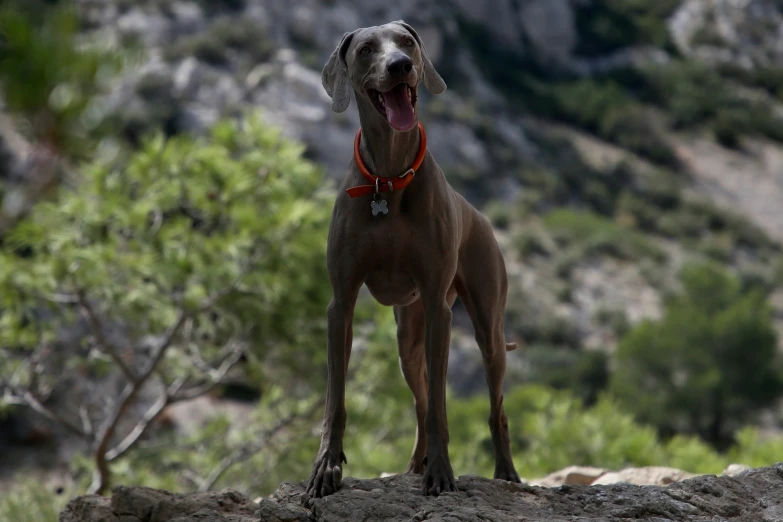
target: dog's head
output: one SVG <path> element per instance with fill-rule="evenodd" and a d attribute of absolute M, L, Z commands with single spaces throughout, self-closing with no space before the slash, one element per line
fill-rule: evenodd
<path fill-rule="evenodd" d="M 358 29 L 344 35 L 322 71 L 323 86 L 332 99 L 332 109 L 336 112 L 344 112 L 349 105 L 351 89 L 361 104 L 371 105 L 396 131 L 407 131 L 414 127 L 418 119 L 417 102 L 419 85 L 422 81 L 429 92 L 437 95 L 445 91 L 446 85 L 435 69 L 419 36 L 411 26 L 401 20 L 380 26 Z"/>

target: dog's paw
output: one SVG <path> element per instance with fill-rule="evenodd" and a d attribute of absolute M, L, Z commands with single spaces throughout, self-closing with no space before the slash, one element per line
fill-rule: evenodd
<path fill-rule="evenodd" d="M 341 462 L 347 462 L 344 453 L 340 452 L 338 457 L 333 457 L 329 451 L 318 455 L 313 466 L 313 471 L 308 483 L 306 493 L 312 498 L 320 498 L 334 493 L 340 489 L 342 478 L 342 471 Z"/>
<path fill-rule="evenodd" d="M 448 460 L 441 457 L 441 458 L 432 459 L 432 462 L 428 464 L 426 469 L 422 478 L 422 492 L 424 496 L 437 496 L 444 492 L 456 492 L 457 490 L 452 468 Z"/>
<path fill-rule="evenodd" d="M 502 466 L 497 466 L 494 475 L 494 479 L 507 481 L 517 483 L 521 483 L 521 480 L 514 467 L 512 463 L 507 464 Z"/>

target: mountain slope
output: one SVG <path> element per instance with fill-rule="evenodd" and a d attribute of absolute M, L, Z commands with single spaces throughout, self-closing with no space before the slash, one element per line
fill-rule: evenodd
<path fill-rule="evenodd" d="M 324 165 L 332 179 L 342 176 L 359 119 L 354 103 L 345 114 L 331 114 L 319 71 L 344 31 L 402 18 L 416 26 L 450 90 L 438 98 L 423 94 L 422 113 L 432 150 L 453 185 L 494 221 L 510 272 L 509 333 L 532 346 L 610 350 L 627 324 L 658 315 L 663 293 L 673 287 L 677 270 L 690 259 L 710 259 L 739 272 L 747 282 L 773 291 L 779 270 L 783 189 L 783 120 L 780 116 L 783 91 L 783 58 L 777 43 L 783 14 L 774 0 L 730 1 L 517 0 L 408 2 L 286 1 L 235 0 L 214 2 L 147 0 L 142 2 L 80 0 L 89 27 L 116 42 L 140 44 L 148 56 L 142 68 L 123 77 L 113 97 L 118 123 L 131 143 L 150 129 L 163 126 L 169 133 L 201 131 L 220 116 L 258 107 L 268 122 L 306 143 L 308 156 Z M 458 312 L 452 367 L 462 367 L 454 384 L 466 392 L 484 381 L 475 351 L 459 336 L 471 330 L 465 314 Z M 530 370 L 530 362 L 515 354 L 511 365 L 522 379 Z M 783 331 L 782 297 L 772 295 Z"/>

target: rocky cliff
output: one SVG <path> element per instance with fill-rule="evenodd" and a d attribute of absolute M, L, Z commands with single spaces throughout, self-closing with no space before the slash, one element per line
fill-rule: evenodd
<path fill-rule="evenodd" d="M 405 521 L 540 521 L 555 522 L 624 521 L 686 522 L 718 521 L 771 522 L 783 519 L 783 464 L 771 467 L 747 471 L 735 477 L 700 476 L 667 486 L 643 486 L 620 482 L 610 485 L 565 485 L 555 488 L 500 482 L 472 476 L 462 476 L 457 481 L 459 492 L 424 498 L 418 490 L 419 476 L 402 475 L 370 480 L 347 479 L 339 493 L 313 502 L 304 497 L 304 484 L 283 484 L 275 494 L 256 503 L 231 490 L 185 495 L 175 495 L 145 488 L 116 487 L 111 498 L 90 496 L 73 499 L 60 515 L 60 522 L 247 522 L 263 521 L 278 522 Z"/>

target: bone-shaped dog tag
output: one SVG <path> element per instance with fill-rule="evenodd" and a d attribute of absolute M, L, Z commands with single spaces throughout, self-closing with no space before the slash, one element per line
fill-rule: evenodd
<path fill-rule="evenodd" d="M 376 216 L 379 214 L 387 214 L 389 210 L 388 210 L 386 201 L 382 199 L 378 201 L 373 200 L 371 202 L 372 216 Z"/>

